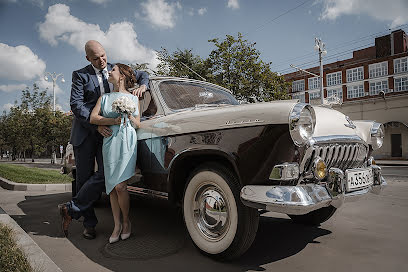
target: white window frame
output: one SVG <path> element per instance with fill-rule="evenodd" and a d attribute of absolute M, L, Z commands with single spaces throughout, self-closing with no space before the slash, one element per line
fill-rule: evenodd
<path fill-rule="evenodd" d="M 299 80 L 297 80 L 292 82 L 292 92 L 296 92 L 305 91 L 305 80 L 303 79 Z"/>
<path fill-rule="evenodd" d="M 408 91 L 408 76 L 402 76 L 394 78 L 394 92 L 399 92 Z M 401 83 L 397 83 L 397 81 L 401 81 Z M 398 86 L 399 85 L 401 86 Z"/>
<path fill-rule="evenodd" d="M 329 102 L 330 102 L 334 101 L 333 94 L 337 94 L 335 95 L 341 100 L 339 101 L 343 101 L 343 88 L 341 87 L 339 88 L 331 89 L 327 89 L 327 98 Z"/>
<path fill-rule="evenodd" d="M 308 78 L 308 89 L 311 90 L 320 89 L 320 77 L 311 77 L 313 78 Z"/>
<path fill-rule="evenodd" d="M 394 74 L 405 73 L 403 72 L 408 72 L 408 57 L 404 57 L 402 58 L 394 59 Z"/>
<path fill-rule="evenodd" d="M 369 78 L 375 78 L 384 76 L 388 75 L 388 61 L 385 61 L 383 62 L 371 64 L 369 66 Z"/>
<path fill-rule="evenodd" d="M 292 95 L 292 99 L 299 99 L 299 102 L 304 103 L 305 103 L 305 92 L 298 92 L 290 94 Z"/>
<path fill-rule="evenodd" d="M 307 92 L 309 93 L 309 100 L 315 100 L 320 99 L 320 97 L 321 91 L 319 90 L 315 90 Z"/>
<path fill-rule="evenodd" d="M 362 66 L 360 67 L 353 68 L 351 69 L 347 69 L 346 72 L 346 76 L 347 82 L 352 82 L 364 80 L 364 67 Z"/>
<path fill-rule="evenodd" d="M 327 86 L 332 86 L 341 85 L 342 83 L 342 72 L 340 71 L 332 73 L 326 75 Z"/>
<path fill-rule="evenodd" d="M 380 91 L 384 91 L 386 93 L 390 92 L 389 88 L 388 79 L 383 79 L 385 80 L 371 81 L 369 83 L 369 95 L 371 96 L 378 95 Z"/>
<path fill-rule="evenodd" d="M 366 96 L 364 88 L 364 84 L 362 82 L 361 84 L 357 84 L 349 85 L 347 87 L 347 99 L 352 99 Z M 357 88 L 357 92 L 356 90 Z M 358 95 L 355 95 L 356 94 Z"/>

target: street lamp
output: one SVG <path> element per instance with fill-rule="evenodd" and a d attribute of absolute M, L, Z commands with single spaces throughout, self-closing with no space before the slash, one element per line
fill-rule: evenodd
<path fill-rule="evenodd" d="M 58 74 L 57 75 L 54 71 L 53 73 L 46 72 L 44 76 L 44 78 L 47 82 L 50 76 L 51 80 L 52 78 L 53 86 L 53 113 L 55 117 L 56 109 L 56 105 L 55 88 L 56 82 L 59 77 L 61 77 L 61 82 L 64 83 L 65 81 L 63 76 L 62 73 Z M 54 149 L 54 145 L 52 145 L 52 152 L 51 163 L 54 164 L 55 164 L 56 158 L 56 153 Z"/>
<path fill-rule="evenodd" d="M 314 49 L 317 51 L 319 51 L 319 55 L 320 71 L 320 79 L 319 77 L 320 83 L 320 89 L 321 103 L 323 106 L 324 102 L 324 98 L 323 83 L 323 70 L 322 57 L 326 55 L 327 53 L 327 51 L 325 49 L 325 45 L 320 38 L 315 38 L 315 44 Z"/>
<path fill-rule="evenodd" d="M 61 76 L 61 82 L 64 83 L 65 81 L 62 73 L 58 74 L 57 75 L 54 71 L 53 73 L 46 72 L 44 76 L 44 78 L 47 82 L 50 76 L 51 80 L 52 78 L 53 86 L 53 112 L 55 116 L 56 108 L 56 102 L 55 91 L 55 87 L 57 79 Z"/>

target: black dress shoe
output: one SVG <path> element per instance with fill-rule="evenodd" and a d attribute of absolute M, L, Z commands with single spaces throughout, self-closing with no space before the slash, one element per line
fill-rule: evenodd
<path fill-rule="evenodd" d="M 96 238 L 96 233 L 95 228 L 91 227 L 87 228 L 85 228 L 83 233 L 83 237 L 86 239 L 87 239 L 91 240 Z"/>
<path fill-rule="evenodd" d="M 59 212 L 61 216 L 62 222 L 62 229 L 64 233 L 65 237 L 68 237 L 68 229 L 70 222 L 71 224 L 72 218 L 68 212 L 68 206 L 65 204 L 59 204 L 58 206 Z"/>

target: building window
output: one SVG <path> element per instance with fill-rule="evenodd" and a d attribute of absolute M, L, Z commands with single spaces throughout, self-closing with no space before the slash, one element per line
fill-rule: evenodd
<path fill-rule="evenodd" d="M 363 67 L 357 67 L 359 68 L 348 69 L 346 73 L 347 75 L 347 82 L 351 82 L 361 80 L 365 79 L 364 78 L 364 76 Z"/>
<path fill-rule="evenodd" d="M 343 101 L 343 95 L 342 88 L 338 88 L 340 89 L 328 89 L 327 92 L 327 100 L 330 102 L 334 102 L 336 99 L 336 97 L 340 99 L 340 101 Z"/>
<path fill-rule="evenodd" d="M 369 65 L 369 78 L 374 78 L 388 75 L 388 62 L 386 61 L 384 62 L 372 64 Z"/>
<path fill-rule="evenodd" d="M 292 84 L 292 92 L 304 91 L 305 89 L 305 82 L 302 78 L 302 80 L 293 81 Z"/>
<path fill-rule="evenodd" d="M 360 85 L 356 85 L 350 86 L 347 87 L 347 98 L 350 99 L 361 97 L 365 97 L 364 88 L 363 84 Z"/>
<path fill-rule="evenodd" d="M 320 97 L 320 90 L 318 91 L 309 92 L 309 99 L 311 100 L 315 99 L 319 99 Z"/>
<path fill-rule="evenodd" d="M 309 90 L 318 89 L 320 88 L 320 82 L 319 77 L 312 77 L 314 78 L 309 78 L 308 81 L 308 86 Z"/>
<path fill-rule="evenodd" d="M 400 77 L 402 78 L 398 78 L 394 79 L 394 91 L 398 92 L 401 91 L 408 91 L 408 77 Z"/>
<path fill-rule="evenodd" d="M 334 73 L 328 74 L 327 75 L 327 86 L 333 86 L 342 84 L 342 71 Z"/>
<path fill-rule="evenodd" d="M 404 57 L 406 58 L 395 59 L 394 62 L 394 72 L 395 74 L 399 73 L 406 72 L 408 71 L 408 57 Z"/>
<path fill-rule="evenodd" d="M 299 102 L 304 103 L 305 103 L 305 93 L 292 93 L 292 98 L 295 99 L 299 99 Z"/>
<path fill-rule="evenodd" d="M 370 95 L 378 95 L 380 91 L 385 91 L 383 92 L 388 93 L 389 91 L 388 84 L 388 80 L 382 80 L 384 81 L 370 82 L 369 87 L 369 91 Z"/>

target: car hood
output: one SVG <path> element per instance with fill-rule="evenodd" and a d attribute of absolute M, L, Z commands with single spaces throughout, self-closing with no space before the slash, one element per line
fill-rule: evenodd
<path fill-rule="evenodd" d="M 182 134 L 223 129 L 263 125 L 274 124 L 288 124 L 290 113 L 296 103 L 296 100 L 282 100 L 278 101 L 268 102 L 250 104 L 203 108 L 193 109 L 179 112 L 143 122 L 151 129 L 153 136 L 158 136 Z M 357 121 L 348 121 L 348 117 L 339 111 L 324 107 L 314 106 L 316 117 L 316 125 L 313 137 L 334 136 L 357 136 L 369 143 L 369 128 L 372 123 Z M 143 128 L 143 132 L 148 131 Z"/>
<path fill-rule="evenodd" d="M 219 107 L 200 108 L 183 111 L 158 118 L 155 120 L 149 120 L 150 126 L 153 130 L 153 134 L 159 135 L 167 135 L 224 129 L 231 128 L 273 124 L 288 124 L 288 117 L 292 108 L 296 104 L 296 100 L 282 100 L 280 101 L 266 102 L 250 104 L 221 106 Z"/>
<path fill-rule="evenodd" d="M 366 142 L 370 142 L 370 136 L 369 134 L 373 121 L 352 121 L 349 117 L 338 111 L 333 109 L 319 106 L 313 106 L 316 116 L 316 124 L 314 133 L 312 137 L 321 137 L 333 135 L 342 136 L 357 136 Z"/>

